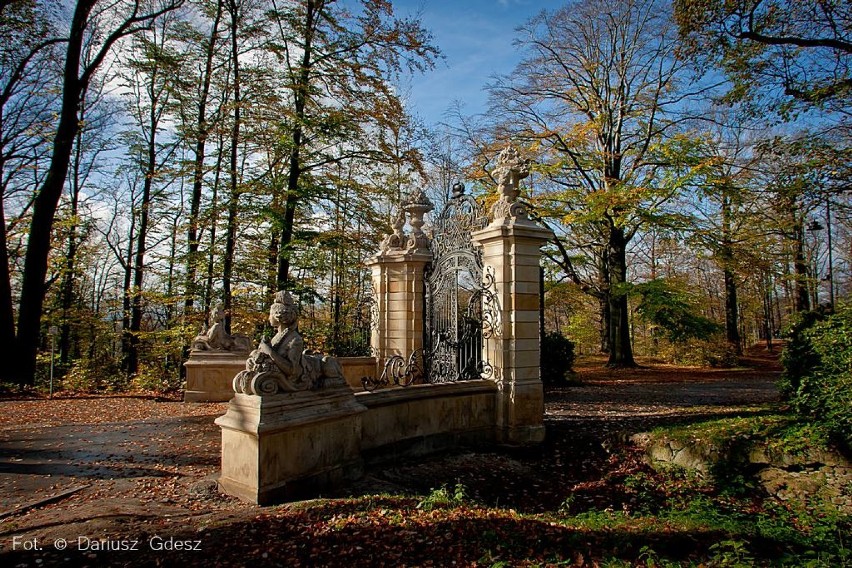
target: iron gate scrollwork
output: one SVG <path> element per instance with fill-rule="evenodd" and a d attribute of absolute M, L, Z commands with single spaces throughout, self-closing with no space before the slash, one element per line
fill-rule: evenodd
<path fill-rule="evenodd" d="M 490 330 L 483 327 L 484 311 L 488 310 L 490 289 L 483 284 L 483 264 L 480 250 L 475 247 L 471 239 L 471 233 L 487 226 L 487 217 L 474 197 L 464 193 L 464 186 L 458 182 L 453 189 L 453 195 L 433 223 L 432 250 L 433 260 L 426 274 L 425 328 L 424 349 L 428 356 L 425 362 L 428 381 L 434 383 L 478 379 L 490 373 L 491 367 L 483 358 L 482 342 Z"/>
<path fill-rule="evenodd" d="M 453 195 L 433 223 L 430 247 L 433 258 L 425 273 L 424 347 L 415 351 L 406 359 L 398 355 L 388 358 L 379 381 L 362 381 L 368 390 L 391 384 L 407 386 L 417 381 L 439 383 L 488 378 L 493 374 L 493 367 L 483 358 L 483 341 L 497 331 L 496 303 L 493 288 L 493 273 L 483 271 L 482 253 L 472 242 L 471 233 L 486 226 L 489 220 L 475 197 L 464 193 L 464 186 L 457 182 L 453 188 Z"/>

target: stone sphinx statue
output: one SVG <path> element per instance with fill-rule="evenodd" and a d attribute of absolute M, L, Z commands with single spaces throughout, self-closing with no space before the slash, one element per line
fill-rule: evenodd
<path fill-rule="evenodd" d="M 245 335 L 239 334 L 230 334 L 226 331 L 224 322 L 225 314 L 223 307 L 221 305 L 217 305 L 211 310 L 210 319 L 211 324 L 206 333 L 196 336 L 191 345 L 191 350 L 196 351 L 225 351 L 245 354 L 251 350 L 252 344 L 251 338 Z"/>
<path fill-rule="evenodd" d="M 318 389 L 326 387 L 345 385 L 342 370 L 337 360 L 331 357 L 312 353 L 304 349 L 304 342 L 298 330 L 298 310 L 289 293 L 283 290 L 276 295 L 269 313 L 269 323 L 278 331 L 270 341 L 262 340 L 258 346 L 248 357 L 245 369 L 234 378 L 233 387 L 235 392 L 256 395 L 271 395 L 281 392 L 293 392 Z"/>

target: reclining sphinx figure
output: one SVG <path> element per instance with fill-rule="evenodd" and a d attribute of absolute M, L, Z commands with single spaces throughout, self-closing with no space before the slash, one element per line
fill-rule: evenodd
<path fill-rule="evenodd" d="M 233 381 L 234 392 L 257 395 L 271 395 L 281 392 L 293 392 L 319 389 L 332 386 L 345 385 L 342 370 L 337 360 L 331 357 L 313 353 L 304 349 L 304 342 L 298 330 L 298 310 L 289 293 L 285 291 L 277 292 L 269 313 L 269 323 L 278 331 L 270 341 L 262 340 L 258 346 L 249 356 L 246 362 L 246 369 L 238 374 Z"/>
<path fill-rule="evenodd" d="M 191 345 L 191 350 L 196 351 L 226 351 L 240 353 L 248 353 L 251 349 L 252 345 L 251 338 L 245 335 L 239 334 L 230 334 L 226 331 L 224 322 L 225 314 L 223 307 L 219 304 L 210 311 L 210 318 L 211 324 L 206 333 L 196 336 Z"/>

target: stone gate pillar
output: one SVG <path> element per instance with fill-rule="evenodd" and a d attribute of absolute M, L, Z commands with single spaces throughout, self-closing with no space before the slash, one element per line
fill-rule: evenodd
<path fill-rule="evenodd" d="M 424 215 L 434 207 L 423 192 L 418 190 L 401 204 L 401 209 L 394 224 L 394 233 L 385 238 L 377 255 L 367 263 L 372 272 L 372 284 L 378 321 L 372 323 L 371 345 L 381 367 L 390 356 L 397 355 L 407 358 L 415 351 L 423 348 L 425 288 L 425 268 L 432 259 L 428 238 L 422 229 Z M 409 222 L 413 232 L 409 235 L 404 234 L 405 212 L 409 214 Z"/>
<path fill-rule="evenodd" d="M 378 321 L 372 325 L 371 343 L 380 366 L 391 356 L 398 355 L 406 358 L 414 351 L 423 347 L 424 281 L 424 274 L 427 263 L 431 261 L 431 254 L 402 251 L 386 251 L 378 255 L 367 264 L 372 269 L 372 284 L 377 304 Z"/>
<path fill-rule="evenodd" d="M 516 202 L 518 182 L 529 171 L 510 147 L 501 154 L 497 171 L 501 196 L 491 209 L 491 223 L 483 229 L 473 233 L 472 238 L 483 250 L 483 279 L 492 305 L 484 306 L 484 310 L 491 313 L 493 330 L 483 341 L 483 359 L 493 367 L 492 379 L 498 386 L 496 435 L 499 442 L 511 444 L 528 444 L 544 440 L 544 413 L 543 390 L 540 374 L 540 329 L 539 325 L 540 279 L 540 248 L 554 234 L 529 219 L 523 206 Z"/>

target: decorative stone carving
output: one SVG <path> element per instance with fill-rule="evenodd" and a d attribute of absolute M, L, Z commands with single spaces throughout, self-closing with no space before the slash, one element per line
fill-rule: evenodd
<path fill-rule="evenodd" d="M 522 159 L 519 152 L 510 144 L 500 153 L 494 175 L 498 184 L 499 200 L 490 208 L 490 216 L 492 220 L 496 220 L 508 218 L 527 218 L 526 208 L 516 200 L 520 193 L 520 180 L 526 178 L 530 172 L 530 161 Z"/>
<path fill-rule="evenodd" d="M 408 238 L 403 229 L 406 221 L 404 209 L 400 208 L 393 224 L 394 232 L 391 234 L 386 235 L 380 245 L 380 251 L 385 252 L 389 250 L 399 250 L 404 247 Z"/>
<path fill-rule="evenodd" d="M 191 351 L 225 351 L 244 354 L 250 352 L 252 345 L 251 338 L 245 335 L 239 334 L 230 334 L 226 331 L 224 322 L 225 314 L 224 310 L 220 303 L 211 310 L 210 317 L 211 324 L 207 332 L 196 336 L 191 345 Z"/>
<path fill-rule="evenodd" d="M 345 384 L 342 370 L 336 359 L 318 354 L 314 354 L 304 349 L 304 342 L 298 330 L 298 310 L 289 292 L 281 291 L 275 297 L 269 313 L 269 323 L 278 330 L 271 341 L 262 340 L 256 349 L 249 355 L 245 368 L 233 380 L 234 391 L 238 393 L 263 396 L 273 395 L 281 392 L 294 392 L 319 389 Z"/>
<path fill-rule="evenodd" d="M 408 238 L 407 246 L 408 250 L 429 249 L 430 240 L 422 228 L 425 222 L 424 219 L 425 214 L 432 210 L 434 206 L 422 189 L 419 188 L 410 195 L 406 201 L 401 204 L 403 209 L 409 214 L 409 218 L 408 222 L 412 229 L 412 235 Z"/>

